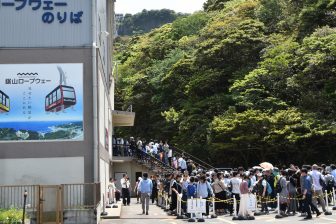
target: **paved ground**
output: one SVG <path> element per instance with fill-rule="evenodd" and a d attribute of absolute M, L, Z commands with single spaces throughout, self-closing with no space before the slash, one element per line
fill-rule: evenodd
<path fill-rule="evenodd" d="M 154 205 L 150 205 L 149 211 L 149 215 L 142 215 L 141 205 L 136 203 L 132 200 L 131 206 L 123 206 L 122 208 L 121 219 L 105 220 L 100 223 L 105 224 L 154 224 L 158 223 L 167 224 L 184 224 L 188 223 L 187 220 L 178 220 L 173 216 L 167 216 L 165 212 L 160 208 Z M 270 214 L 266 216 L 257 216 L 255 221 L 232 221 L 232 217 L 228 216 L 221 216 L 215 219 L 206 219 L 204 223 L 225 223 L 229 224 L 244 223 L 266 224 L 268 223 L 272 224 L 273 223 L 305 223 L 332 224 L 336 224 L 336 212 L 333 212 L 333 215 L 329 216 L 322 215 L 318 218 L 313 217 L 313 220 L 307 221 L 303 221 L 303 218 L 298 216 L 289 217 L 281 219 L 275 219 L 275 214 Z"/>

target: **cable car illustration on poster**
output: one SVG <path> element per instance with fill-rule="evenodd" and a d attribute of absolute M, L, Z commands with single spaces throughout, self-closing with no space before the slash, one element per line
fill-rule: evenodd
<path fill-rule="evenodd" d="M 75 90 L 72 86 L 68 86 L 66 82 L 66 77 L 62 67 L 58 66 L 57 65 L 58 72 L 59 70 L 60 81 L 58 86 L 48 94 L 46 95 L 45 100 L 45 111 L 48 112 L 64 112 L 67 108 L 72 107 L 76 104 L 76 95 Z"/>
<path fill-rule="evenodd" d="M 9 96 L 4 93 L 4 92 L 0 90 L 0 113 L 6 113 L 10 111 L 10 100 Z"/>

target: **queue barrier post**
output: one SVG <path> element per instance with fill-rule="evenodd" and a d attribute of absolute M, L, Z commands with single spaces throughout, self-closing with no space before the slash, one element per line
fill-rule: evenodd
<path fill-rule="evenodd" d="M 335 189 L 333 186 L 332 191 L 332 203 L 334 207 L 335 205 Z"/>
<path fill-rule="evenodd" d="M 165 207 L 164 211 L 166 212 L 169 211 L 168 204 L 168 195 L 166 191 L 165 193 Z"/>
<path fill-rule="evenodd" d="M 212 197 L 212 201 L 213 209 L 211 216 L 211 218 L 217 218 L 216 212 L 215 201 L 215 197 Z"/>
<path fill-rule="evenodd" d="M 329 203 L 327 190 L 325 190 L 325 196 L 326 208 L 327 212 L 329 209 Z"/>
<path fill-rule="evenodd" d="M 255 208 L 255 212 L 257 212 L 258 202 L 258 198 L 255 192 L 254 195 L 256 199 Z"/>
<path fill-rule="evenodd" d="M 181 194 L 177 194 L 177 219 L 183 219 L 182 212 L 182 196 Z"/>
<path fill-rule="evenodd" d="M 277 193 L 277 206 L 278 208 L 277 215 L 274 217 L 278 219 L 280 218 L 284 218 L 283 217 L 280 213 L 280 195 L 281 194 Z"/>
<path fill-rule="evenodd" d="M 237 211 L 236 206 L 237 208 L 237 203 L 235 195 L 233 195 L 234 203 L 233 202 L 234 209 L 233 207 L 234 215 L 236 218 L 237 216 Z"/>

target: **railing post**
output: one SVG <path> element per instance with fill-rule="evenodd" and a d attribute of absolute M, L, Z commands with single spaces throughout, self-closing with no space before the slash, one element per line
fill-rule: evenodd
<path fill-rule="evenodd" d="M 24 196 L 23 211 L 22 224 L 25 224 L 25 216 L 26 202 L 27 197 L 28 193 L 26 189 L 24 192 Z"/>

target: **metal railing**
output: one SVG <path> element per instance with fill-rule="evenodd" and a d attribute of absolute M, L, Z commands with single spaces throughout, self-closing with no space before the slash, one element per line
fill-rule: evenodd
<path fill-rule="evenodd" d="M 96 208 L 97 205 L 100 201 L 100 183 L 87 183 L 83 184 L 66 184 L 62 185 L 63 193 L 63 209 L 67 210 L 68 209 L 80 209 L 78 208 L 89 209 Z"/>
<path fill-rule="evenodd" d="M 55 216 L 59 223 L 78 223 L 87 224 L 96 223 L 97 208 L 100 204 L 101 196 L 101 192 L 100 183 L 85 183 L 81 184 L 46 185 L 22 185 L 0 186 L 0 209 L 8 209 L 13 208 L 22 209 L 24 205 L 24 197 L 25 191 L 27 191 L 26 204 L 26 212 L 33 223 L 44 223 L 44 218 L 48 217 Z"/>
<path fill-rule="evenodd" d="M 205 168 L 206 170 L 215 169 L 215 167 L 204 161 L 194 156 L 189 153 L 174 146 L 170 146 L 173 150 L 175 154 L 176 155 L 180 156 L 185 155 L 183 156 L 193 160 L 194 164 L 199 167 Z"/>
<path fill-rule="evenodd" d="M 19 186 L 15 185 L 10 185 L 8 186 L 0 186 L 0 208 L 3 209 L 15 208 L 19 208 L 21 209 L 24 203 L 24 193 L 26 189 L 28 195 L 26 203 L 26 207 L 33 210 L 37 210 L 38 204 L 39 185 L 23 185 Z"/>
<path fill-rule="evenodd" d="M 131 144 L 112 144 L 113 154 L 113 156 L 130 157 L 132 157 L 134 152 L 131 150 L 130 145 Z"/>

